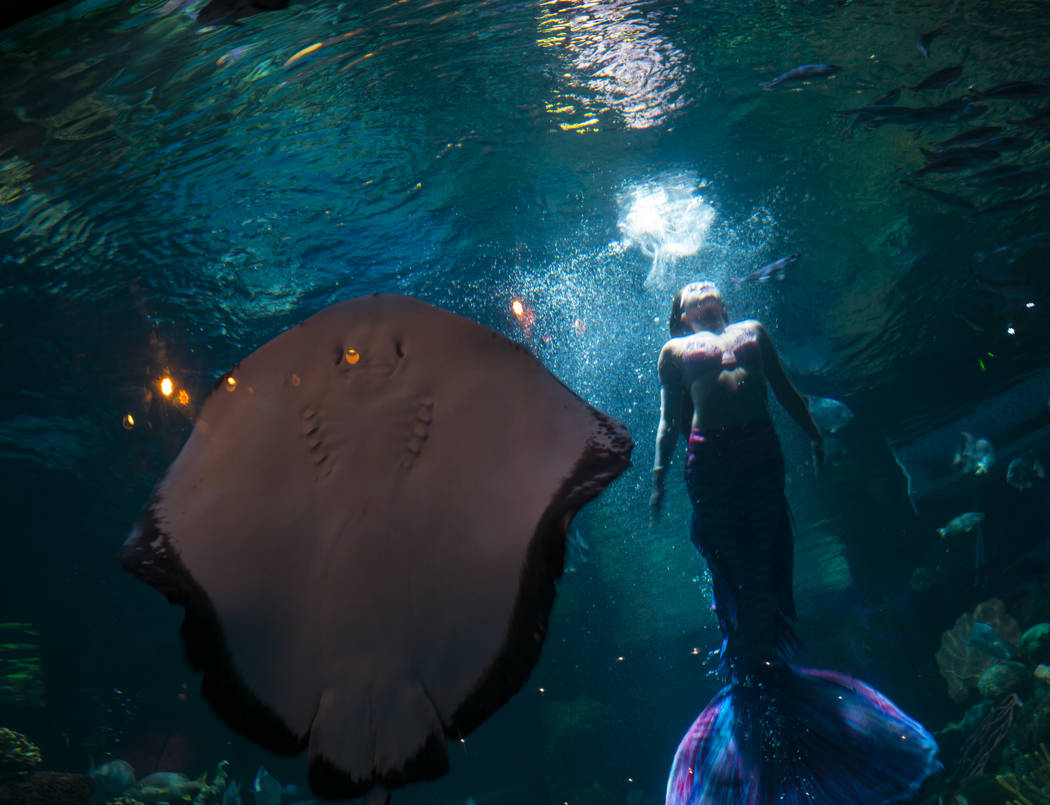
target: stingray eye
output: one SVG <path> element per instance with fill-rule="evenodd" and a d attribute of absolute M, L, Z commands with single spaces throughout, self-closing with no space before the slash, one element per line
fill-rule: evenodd
<path fill-rule="evenodd" d="M 349 364 L 354 365 L 358 363 L 360 359 L 360 354 L 356 350 L 352 348 L 347 348 L 344 354 L 345 361 Z"/>

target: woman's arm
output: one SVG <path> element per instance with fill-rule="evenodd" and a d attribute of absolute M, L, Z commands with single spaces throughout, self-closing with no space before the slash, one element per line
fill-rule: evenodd
<path fill-rule="evenodd" d="M 669 342 L 661 351 L 658 364 L 658 371 L 660 382 L 661 406 L 660 419 L 657 430 L 652 486 L 652 493 L 650 501 L 651 512 L 654 520 L 659 516 L 662 501 L 665 475 L 674 453 L 679 429 L 678 420 L 683 390 L 680 359 Z"/>
<path fill-rule="evenodd" d="M 805 400 L 787 376 L 780 361 L 778 354 L 769 335 L 761 324 L 756 323 L 756 329 L 761 347 L 766 378 L 776 398 L 781 405 L 807 435 L 818 452 L 818 456 L 822 454 L 823 437 L 813 419 Z"/>

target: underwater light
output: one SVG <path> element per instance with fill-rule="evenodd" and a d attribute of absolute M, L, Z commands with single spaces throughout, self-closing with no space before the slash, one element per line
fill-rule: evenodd
<path fill-rule="evenodd" d="M 160 382 L 160 389 L 162 394 L 166 397 L 170 397 L 173 392 L 173 382 L 171 378 L 166 376 Z"/>
<path fill-rule="evenodd" d="M 514 315 L 520 318 L 524 315 L 524 308 L 523 303 L 519 300 L 515 299 L 511 304 L 511 308 Z"/>
<path fill-rule="evenodd" d="M 234 390 L 237 384 L 237 380 L 232 376 L 227 376 L 225 387 L 230 391 Z"/>
<path fill-rule="evenodd" d="M 188 392 L 184 389 L 180 389 L 177 394 L 176 397 L 178 404 L 184 406 L 188 405 L 190 400 Z"/>
<path fill-rule="evenodd" d="M 133 415 L 130 413 L 126 413 L 123 418 L 122 423 L 124 429 L 129 431 L 133 429 L 135 425 L 135 421 Z"/>

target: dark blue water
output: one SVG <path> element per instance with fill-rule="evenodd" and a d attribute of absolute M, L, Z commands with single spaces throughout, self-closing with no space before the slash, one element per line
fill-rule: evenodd
<path fill-rule="evenodd" d="M 308 2 L 212 28 L 194 20 L 201 3 L 84 1 L 0 32 L 0 480 L 0 623 L 29 624 L 38 670 L 30 691 L 0 679 L 0 720 L 39 741 L 47 768 L 86 772 L 89 758 L 128 757 L 143 774 L 161 764 L 197 775 L 227 757 L 242 780 L 263 763 L 283 781 L 302 783 L 302 763 L 272 758 L 227 730 L 202 703 L 176 637 L 180 614 L 118 569 L 117 551 L 156 481 L 179 449 L 214 378 L 283 329 L 333 302 L 379 290 L 413 294 L 523 340 L 572 390 L 626 423 L 636 438 L 635 466 L 582 514 L 542 660 L 521 694 L 452 753 L 453 772 L 441 782 L 397 792 L 399 803 L 658 803 L 678 738 L 718 686 L 705 662 L 718 643 L 702 562 L 686 538 L 687 503 L 679 477 L 670 482 L 668 516 L 651 532 L 645 511 L 658 403 L 655 364 L 672 292 L 687 280 L 710 277 L 723 285 L 732 316 L 763 319 L 801 391 L 846 402 L 856 416 L 840 433 L 842 460 L 816 477 L 790 420 L 779 418 L 798 537 L 796 577 L 807 663 L 859 674 L 936 730 L 974 703 L 951 701 L 934 659 L 943 632 L 980 601 L 999 596 L 1024 629 L 1046 617 L 1048 486 L 1019 491 L 1004 481 L 1010 457 L 1047 456 L 1048 242 L 1025 239 L 1049 229 L 1047 96 L 972 99 L 964 115 L 903 123 L 837 115 L 901 86 L 900 106 L 926 108 L 1010 81 L 1050 80 L 1048 3 L 730 2 Z M 956 442 L 956 422 L 990 400 L 981 424 L 1003 458 L 981 477 L 953 476 L 950 448 L 925 456 L 944 485 L 911 499 L 896 457 L 940 429 Z M 919 174 L 939 142 L 983 124 L 1028 141 L 977 164 Z M 935 529 L 966 510 L 984 511 L 985 564 L 975 569 L 971 543 L 945 551 Z M 840 65 L 833 76 L 761 90 L 758 83 L 812 61 Z M 781 281 L 735 287 L 731 281 L 791 252 L 802 255 Z M 909 90 L 932 71 L 961 63 L 962 76 L 944 88 Z M 1007 162 L 1032 167 L 999 182 L 977 172 Z M 188 394 L 184 404 L 156 393 L 166 373 Z M 940 567 L 931 589 L 913 589 L 915 569 Z M 924 57 L 916 39 L 947 23 Z M 518 298 L 535 316 L 526 327 L 510 311 Z"/>

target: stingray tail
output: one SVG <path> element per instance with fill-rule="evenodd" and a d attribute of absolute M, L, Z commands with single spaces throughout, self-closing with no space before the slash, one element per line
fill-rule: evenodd
<path fill-rule="evenodd" d="M 842 673 L 801 668 L 779 663 L 761 677 L 736 681 L 721 690 L 701 713 L 680 742 L 668 781 L 665 805 L 878 805 L 905 800 L 916 795 L 926 778 L 940 770 L 935 741 L 926 730 L 875 689 Z"/>

